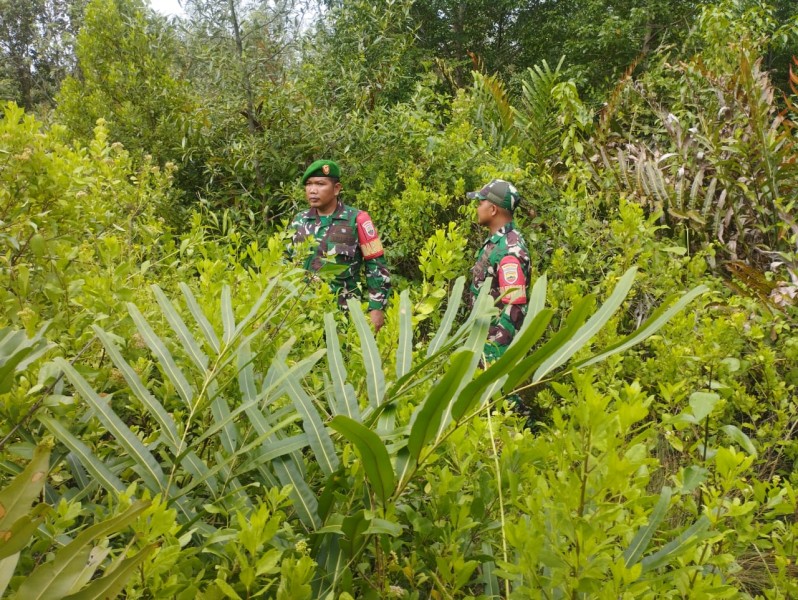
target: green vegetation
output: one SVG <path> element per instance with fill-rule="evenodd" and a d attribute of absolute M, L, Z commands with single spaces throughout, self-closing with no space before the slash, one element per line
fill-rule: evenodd
<path fill-rule="evenodd" d="M 169 22 L 136 0 L 26 1 L 0 12 L 0 94 L 5 98 L 0 131 L 0 598 L 99 598 L 789 598 L 798 596 L 798 401 L 798 251 L 796 137 L 798 61 L 787 52 L 798 40 L 798 15 L 790 3 L 702 2 L 360 2 L 187 2 L 187 19 Z M 298 179 L 303 167 L 323 155 L 340 161 L 346 200 L 370 212 L 379 226 L 396 283 L 383 329 L 375 336 L 357 302 L 343 318 L 329 289 L 286 259 L 285 223 L 304 202 Z M 513 180 L 527 200 L 515 215 L 534 256 L 529 311 L 523 330 L 503 358 L 483 371 L 478 362 L 493 307 L 484 294 L 470 313 L 461 306 L 467 271 L 482 234 L 463 195 L 495 176 Z"/>

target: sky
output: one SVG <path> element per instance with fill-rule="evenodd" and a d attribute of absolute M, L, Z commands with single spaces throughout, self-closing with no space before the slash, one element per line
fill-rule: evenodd
<path fill-rule="evenodd" d="M 184 12 L 177 0 L 150 0 L 150 3 L 153 9 L 158 12 L 165 15 L 184 15 Z"/>

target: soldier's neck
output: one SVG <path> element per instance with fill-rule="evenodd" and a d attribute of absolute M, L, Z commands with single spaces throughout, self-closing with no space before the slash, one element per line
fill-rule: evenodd
<path fill-rule="evenodd" d="M 323 210 L 317 209 L 318 214 L 321 216 L 329 216 L 333 214 L 337 209 L 340 201 L 336 198 L 336 202 L 328 209 Z"/>
<path fill-rule="evenodd" d="M 512 221 L 512 218 L 496 218 L 489 226 L 489 228 L 491 235 L 495 234 L 497 231 Z"/>

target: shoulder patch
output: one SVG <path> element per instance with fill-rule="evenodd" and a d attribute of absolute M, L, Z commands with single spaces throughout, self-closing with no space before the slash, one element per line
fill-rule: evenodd
<path fill-rule="evenodd" d="M 384 255 L 384 250 L 381 241 L 374 225 L 368 213 L 364 211 L 360 211 L 357 216 L 357 225 L 359 242 L 363 256 L 366 260 L 378 257 Z"/>
<path fill-rule="evenodd" d="M 527 300 L 526 295 L 526 290 L 527 282 L 520 262 L 518 258 L 509 254 L 503 258 L 500 262 L 498 270 L 499 290 L 502 295 L 502 301 L 506 304 L 526 304 Z"/>

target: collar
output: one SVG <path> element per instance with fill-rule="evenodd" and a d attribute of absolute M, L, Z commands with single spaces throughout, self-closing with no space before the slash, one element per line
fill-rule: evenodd
<path fill-rule="evenodd" d="M 515 229 L 514 225 L 514 221 L 510 221 L 503 226 L 488 238 L 486 240 L 483 244 L 483 246 L 489 243 L 497 243 L 503 237 Z"/>

